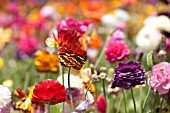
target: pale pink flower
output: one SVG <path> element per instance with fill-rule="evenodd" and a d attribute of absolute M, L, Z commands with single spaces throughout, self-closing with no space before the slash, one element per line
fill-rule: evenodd
<path fill-rule="evenodd" d="M 164 94 L 168 93 L 168 92 L 170 88 L 170 64 L 167 62 L 162 62 L 158 64 L 154 66 L 153 66 L 152 70 L 152 74 L 150 82 L 151 86 L 154 91 L 158 91 L 160 94 Z"/>

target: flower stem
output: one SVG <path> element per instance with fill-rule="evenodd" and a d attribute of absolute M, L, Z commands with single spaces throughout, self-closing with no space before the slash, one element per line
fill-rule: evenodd
<path fill-rule="evenodd" d="M 112 36 L 108 36 L 106 41 L 105 42 L 105 43 L 102 50 L 101 51 L 101 52 L 95 64 L 95 69 L 97 67 L 103 57 L 105 50 L 106 47 L 111 37 Z"/>
<path fill-rule="evenodd" d="M 164 98 L 162 98 L 161 105 L 160 104 L 160 109 L 159 113 L 161 113 L 162 107 L 164 102 Z"/>
<path fill-rule="evenodd" d="M 102 80 L 103 91 L 106 103 L 107 103 L 106 96 L 105 83 L 105 79 Z"/>
<path fill-rule="evenodd" d="M 136 105 L 134 96 L 132 88 L 131 89 L 131 93 L 133 101 L 134 107 L 134 112 L 137 113 L 136 109 Z"/>
<path fill-rule="evenodd" d="M 158 93 L 156 91 L 156 94 L 153 107 L 153 112 L 155 112 L 155 109 L 158 97 Z"/>
<path fill-rule="evenodd" d="M 48 113 L 50 113 L 50 101 L 48 101 Z"/>
<path fill-rule="evenodd" d="M 64 66 L 60 67 L 62 68 L 62 81 L 64 87 Z M 65 113 L 65 109 L 64 108 L 65 102 L 63 102 L 63 111 L 62 109 L 63 113 Z"/>
<path fill-rule="evenodd" d="M 71 92 L 70 81 L 70 75 L 71 67 L 69 67 L 68 74 L 68 86 L 70 98 L 70 105 L 71 103 L 72 112 L 76 111 L 75 110 L 73 104 L 72 96 Z"/>
<path fill-rule="evenodd" d="M 142 109 L 142 113 L 144 112 L 146 103 L 149 97 L 151 90 L 151 88 L 149 87 L 146 97 L 144 101 Z"/>
<path fill-rule="evenodd" d="M 126 104 L 126 100 L 125 96 L 124 89 L 122 89 L 124 101 L 125 109 L 125 113 L 127 113 Z"/>
<path fill-rule="evenodd" d="M 93 79 L 88 85 L 84 98 L 84 100 L 86 100 L 87 94 L 89 90 L 92 83 L 93 83 Z"/>

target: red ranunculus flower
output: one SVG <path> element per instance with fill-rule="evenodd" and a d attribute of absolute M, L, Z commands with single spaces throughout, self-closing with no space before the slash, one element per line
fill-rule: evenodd
<path fill-rule="evenodd" d="M 83 64 L 85 64 L 86 59 L 87 61 L 87 52 L 78 47 L 79 46 L 73 45 L 64 45 L 61 49 L 60 47 L 59 54 L 59 60 L 61 64 L 62 65 L 66 67 L 74 67 L 72 68 L 80 70 L 83 66 Z"/>
<path fill-rule="evenodd" d="M 58 32 L 58 36 L 57 38 L 54 34 L 54 38 L 57 43 L 57 46 L 61 47 L 62 46 L 66 44 L 70 44 L 79 45 L 80 46 L 79 38 L 82 36 L 75 31 L 71 30 L 61 30 L 59 31 Z"/>
<path fill-rule="evenodd" d="M 106 103 L 104 96 L 100 95 L 97 95 L 96 98 L 97 106 L 97 110 L 101 113 L 106 113 L 107 104 Z"/>
<path fill-rule="evenodd" d="M 55 80 L 47 79 L 48 80 L 44 80 L 37 84 L 34 89 L 33 91 L 33 95 L 32 100 L 34 102 L 41 102 L 47 104 L 48 104 L 49 100 L 51 105 L 52 105 L 63 102 L 66 100 L 66 91 L 63 85 L 56 81 Z"/>

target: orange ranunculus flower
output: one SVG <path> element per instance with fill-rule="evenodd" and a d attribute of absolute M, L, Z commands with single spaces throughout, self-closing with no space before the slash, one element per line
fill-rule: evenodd
<path fill-rule="evenodd" d="M 61 47 L 66 44 L 66 45 L 69 44 L 79 45 L 80 46 L 79 38 L 82 36 L 75 31 L 73 30 L 60 30 L 58 31 L 58 35 L 56 38 L 55 34 L 53 34 L 53 38 L 49 37 L 46 39 L 46 42 L 47 46 L 52 47 Z"/>
<path fill-rule="evenodd" d="M 62 65 L 66 67 L 73 67 L 75 69 L 79 70 L 83 67 L 83 63 L 84 65 L 86 60 L 87 60 L 87 52 L 81 49 L 79 46 L 75 45 L 64 45 L 61 49 L 60 47 L 59 54 L 59 60 L 61 64 Z"/>
<path fill-rule="evenodd" d="M 35 54 L 34 60 L 34 64 L 36 67 L 37 71 L 42 72 L 53 72 L 55 73 L 59 71 L 59 62 L 58 55 L 54 53 L 50 54 L 48 52 L 44 51 L 37 51 Z"/>
<path fill-rule="evenodd" d="M 21 101 L 19 101 L 14 104 L 14 108 L 18 110 L 21 110 L 25 112 L 34 113 L 34 111 L 32 105 L 31 98 L 27 95 L 25 91 L 24 91 L 20 88 L 18 88 L 18 89 L 14 91 L 14 96 L 21 99 Z"/>
<path fill-rule="evenodd" d="M 33 92 L 32 101 L 34 102 L 38 102 L 48 104 L 49 100 L 51 105 L 52 105 L 63 102 L 66 100 L 66 91 L 63 85 L 61 84 L 57 81 L 50 79 L 46 79 L 48 80 L 44 80 L 37 84 L 34 89 Z"/>
<path fill-rule="evenodd" d="M 100 20 L 103 15 L 107 13 L 108 9 L 107 6 L 108 8 L 107 2 L 101 1 L 94 1 L 86 0 L 88 1 L 84 0 L 81 0 L 80 2 L 80 6 L 83 12 L 83 15 L 87 18 L 96 20 Z"/>
<path fill-rule="evenodd" d="M 89 41 L 88 46 L 92 48 L 99 49 L 101 48 L 103 42 L 101 38 L 100 38 L 98 34 L 94 33 L 93 33 L 90 38 L 90 43 Z"/>

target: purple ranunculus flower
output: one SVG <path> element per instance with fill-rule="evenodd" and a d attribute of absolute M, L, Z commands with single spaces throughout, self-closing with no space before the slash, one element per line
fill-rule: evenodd
<path fill-rule="evenodd" d="M 87 32 L 88 28 L 89 25 L 94 23 L 92 21 L 82 20 L 76 20 L 72 18 L 68 18 L 65 20 L 61 20 L 63 21 L 58 22 L 57 26 L 57 30 L 71 30 L 69 29 L 74 30 L 75 30 L 81 34 L 83 35 L 83 34 Z"/>
<path fill-rule="evenodd" d="M 129 61 L 131 62 L 127 62 L 119 63 L 118 65 L 115 69 L 114 79 L 112 84 L 112 88 L 119 87 L 123 88 L 127 90 L 132 87 L 135 87 L 136 85 L 140 85 L 145 83 L 145 75 L 144 70 L 141 64 L 141 63 L 133 61 Z"/>
<path fill-rule="evenodd" d="M 75 105 L 79 105 L 78 104 L 82 99 L 83 101 L 84 95 L 84 93 L 82 89 L 76 88 L 71 88 L 71 92 L 73 100 L 73 104 Z M 70 103 L 70 97 L 68 88 L 65 90 L 67 91 L 66 96 L 66 101 L 69 105 Z"/>

